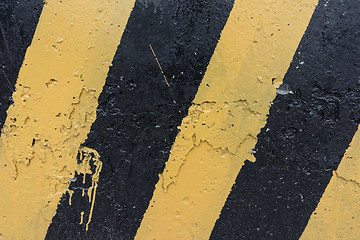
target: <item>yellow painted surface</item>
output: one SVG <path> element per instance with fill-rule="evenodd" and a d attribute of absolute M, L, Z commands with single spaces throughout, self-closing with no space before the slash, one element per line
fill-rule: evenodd
<path fill-rule="evenodd" d="M 10 240 L 15 239 L 43 239 L 57 207 L 60 198 L 68 188 L 69 178 L 73 177 L 76 170 L 83 172 L 78 168 L 76 158 L 80 144 L 84 142 L 96 117 L 97 100 L 104 84 L 111 63 L 134 4 L 134 0 L 46 0 L 32 43 L 28 49 L 16 85 L 16 91 L 13 95 L 14 103 L 7 111 L 8 116 L 2 131 L 0 145 L 0 212 L 0 239 Z M 96 172 L 93 176 L 93 205 L 98 176 Z"/>
<path fill-rule="evenodd" d="M 261 0 L 236 0 L 228 20 L 194 101 L 182 123 L 164 171 L 161 175 L 152 199 L 136 236 L 136 240 L 199 239 L 208 239 L 233 184 L 245 160 L 255 161 L 251 153 L 257 141 L 257 135 L 265 124 L 270 105 L 276 94 L 276 88 L 280 85 L 315 8 L 316 0 L 281 1 Z"/>
<path fill-rule="evenodd" d="M 311 240 L 315 239 L 320 240 L 333 240 L 337 239 L 350 240 L 356 240 L 360 239 L 360 162 L 360 131 L 358 130 L 354 136 L 352 141 L 343 158 L 337 170 L 333 172 L 333 176 L 322 197 L 316 209 L 313 213 L 300 239 L 303 240 Z"/>

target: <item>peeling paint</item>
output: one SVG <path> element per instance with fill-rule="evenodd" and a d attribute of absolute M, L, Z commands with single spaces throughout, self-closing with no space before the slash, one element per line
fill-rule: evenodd
<path fill-rule="evenodd" d="M 242 131 L 242 126 L 239 122 L 239 119 L 246 118 L 251 121 L 259 121 L 261 114 L 256 111 L 256 103 L 249 104 L 246 100 L 237 100 L 237 101 L 221 103 L 211 102 L 205 102 L 198 104 L 193 104 L 189 109 L 188 117 L 184 117 L 182 124 L 179 128 L 180 132 L 177 138 L 177 144 L 173 146 L 172 151 L 177 153 L 172 155 L 168 158 L 172 165 L 166 169 L 162 175 L 163 183 L 163 189 L 166 191 L 171 184 L 175 182 L 177 176 L 180 171 L 181 167 L 185 162 L 189 153 L 195 148 L 199 146 L 201 142 L 205 142 L 215 150 L 219 149 L 232 155 L 236 155 L 240 149 L 245 148 L 250 149 L 243 158 L 253 161 L 255 160 L 251 151 L 251 146 L 254 146 L 256 142 L 256 130 L 252 131 Z"/>
<path fill-rule="evenodd" d="M 301 38 L 309 22 L 317 2 L 315 1 L 280 2 L 263 0 L 259 2 L 247 1 L 236 1 L 193 103 L 188 112 L 188 116 L 183 119 L 179 133 L 172 148 L 169 159 L 157 185 L 152 199 L 137 234 L 135 239 L 208 239 L 237 175 L 245 160 L 254 161 L 253 151 L 257 140 L 256 136 L 264 125 L 272 101 L 276 95 L 276 90 L 280 85 Z"/>
<path fill-rule="evenodd" d="M 107 78 L 105 86 L 99 100 L 98 114 L 86 141 L 83 145 L 97 150 L 101 157 L 103 164 L 94 211 L 94 216 L 87 232 L 84 225 L 79 225 L 81 206 L 86 204 L 87 198 L 81 198 L 82 179 L 69 188 L 75 190 L 72 207 L 68 205 L 68 195 L 64 196 L 47 234 L 46 239 L 56 239 L 60 236 L 69 239 L 77 238 L 92 239 L 133 239 L 140 224 L 159 178 L 158 174 L 162 172 L 177 133 L 177 127 L 186 115 L 200 83 L 230 12 L 234 0 L 216 1 L 211 0 L 191 1 L 164 0 L 156 1 L 141 1 L 136 2 Z M 168 87 L 149 45 L 151 44 L 170 86 Z M 86 209 L 84 216 L 85 219 L 90 209 Z"/>
<path fill-rule="evenodd" d="M 7 111 L 7 118 L 2 131 L 1 139 L 0 192 L 8 196 L 0 199 L 0 233 L 4 239 L 43 239 L 62 195 L 67 191 L 68 185 L 76 170 L 80 172 L 84 170 L 78 168 L 76 159 L 80 145 L 85 140 L 96 115 L 97 100 L 104 84 L 107 73 L 134 3 L 133 1 L 92 1 L 90 6 L 87 0 L 73 1 L 64 1 L 48 0 L 45 4 L 31 45 L 27 51 L 16 86 L 16 91 L 13 95 L 14 103 Z M 100 161 L 95 161 L 99 168 L 92 176 L 92 187 L 89 193 L 91 204 L 91 214 L 94 205 L 98 178 L 101 167 Z M 87 228 L 91 220 L 91 215 L 87 223 Z"/>

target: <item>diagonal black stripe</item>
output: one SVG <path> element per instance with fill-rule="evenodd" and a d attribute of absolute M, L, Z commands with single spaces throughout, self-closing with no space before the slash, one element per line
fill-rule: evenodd
<path fill-rule="evenodd" d="M 211 239 L 298 239 L 303 231 L 311 214 L 315 209 L 332 175 L 332 171 L 336 169 L 360 122 L 360 71 L 358 62 L 360 58 L 360 5 L 357 0 L 341 1 L 320 1 L 307 30 L 299 46 L 292 63 L 284 80 L 296 94 L 278 95 L 272 105 L 266 126 L 261 130 L 255 150 L 256 163 L 247 162 L 241 170 L 212 233 Z"/>
<path fill-rule="evenodd" d="M 0 129 L 1 129 L 6 118 L 6 112 L 12 101 L 11 97 L 15 87 L 16 80 L 28 46 L 29 46 L 32 40 L 35 30 L 43 5 L 43 0 L 30 0 L 24 1 L 4 0 L 0 2 Z"/>
<path fill-rule="evenodd" d="M 100 175 L 100 185 L 96 197 L 94 214 L 88 232 L 84 232 L 84 225 L 79 225 L 81 211 L 85 210 L 84 221 L 88 220 L 89 204 L 81 198 L 81 190 L 75 190 L 72 207 L 68 205 L 68 195 L 64 196 L 47 234 L 47 239 L 132 239 L 134 236 L 153 193 L 154 187 L 158 180 L 158 174 L 162 172 L 177 133 L 177 129 L 191 104 L 219 38 L 233 4 L 233 0 L 222 1 L 210 0 L 189 1 L 169 0 L 156 1 L 138 0 L 135 5 L 115 57 L 104 88 L 99 100 L 98 115 L 86 142 L 85 145 L 98 151 L 103 162 L 103 169 Z M 148 44 L 151 44 L 168 80 L 170 87 L 167 86 Z M 73 183 L 72 188 L 78 186 Z"/>

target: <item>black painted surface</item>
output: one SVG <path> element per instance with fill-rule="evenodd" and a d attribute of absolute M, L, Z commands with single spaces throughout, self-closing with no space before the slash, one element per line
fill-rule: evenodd
<path fill-rule="evenodd" d="M 103 91 L 99 100 L 98 115 L 86 142 L 85 146 L 98 150 L 103 163 L 92 221 L 87 232 L 84 225 L 79 225 L 81 211 L 85 211 L 84 223 L 88 218 L 90 204 L 80 197 L 81 191 L 76 183 L 70 187 L 76 190 L 72 200 L 72 206 L 68 205 L 68 195 L 64 195 L 45 239 L 132 239 L 136 233 L 158 180 L 158 174 L 162 172 L 177 133 L 177 129 L 191 104 L 219 38 L 221 30 L 225 24 L 233 4 L 233 0 L 222 1 L 212 0 L 184 1 L 174 0 L 139 0 L 134 7 L 111 68 Z M 166 84 L 148 45 L 152 45 L 170 84 L 170 89 Z"/>
<path fill-rule="evenodd" d="M 248 161 L 241 170 L 213 231 L 210 239 L 298 239 L 306 226 L 311 214 L 315 209 L 332 175 L 332 171 L 336 169 L 360 122 L 360 71 L 359 67 L 360 53 L 360 5 L 358 0 L 341 1 L 337 0 L 325 1 L 321 0 L 306 31 L 284 80 L 296 94 L 278 95 L 272 105 L 266 126 L 261 130 L 255 150 L 256 162 L 252 163 Z"/>
<path fill-rule="evenodd" d="M 11 97 L 15 87 L 16 80 L 28 46 L 30 45 L 43 5 L 43 0 L 25 0 L 21 1 L 7 0 L 2 0 L 0 3 L 0 130 L 2 127 L 6 118 L 6 112 L 12 101 Z"/>

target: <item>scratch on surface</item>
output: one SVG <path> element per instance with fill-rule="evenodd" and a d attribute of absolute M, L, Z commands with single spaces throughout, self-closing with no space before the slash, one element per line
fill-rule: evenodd
<path fill-rule="evenodd" d="M 158 65 L 161 72 L 168 87 L 170 87 L 170 86 L 165 75 L 161 66 L 155 53 L 150 43 L 149 46 L 151 50 Z"/>

